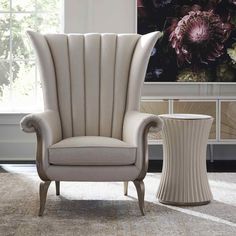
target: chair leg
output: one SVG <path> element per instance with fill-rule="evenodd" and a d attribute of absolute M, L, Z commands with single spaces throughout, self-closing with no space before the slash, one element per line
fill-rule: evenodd
<path fill-rule="evenodd" d="M 138 197 L 139 205 L 140 210 L 142 215 L 145 215 L 144 206 L 144 200 L 145 188 L 143 180 L 134 180 L 133 182 L 136 188 Z"/>
<path fill-rule="evenodd" d="M 124 184 L 124 195 L 127 196 L 128 192 L 128 181 L 125 181 Z"/>
<path fill-rule="evenodd" d="M 52 181 L 44 181 L 46 182 L 42 182 L 41 181 L 39 190 L 40 200 L 40 207 L 39 211 L 38 216 L 42 216 L 45 208 L 46 199 L 49 186 L 51 182 Z"/>
<path fill-rule="evenodd" d="M 57 196 L 60 195 L 60 181 L 55 181 L 56 189 L 56 194 Z"/>

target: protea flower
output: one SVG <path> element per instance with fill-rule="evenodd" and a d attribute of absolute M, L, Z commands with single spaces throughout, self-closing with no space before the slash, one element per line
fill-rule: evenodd
<path fill-rule="evenodd" d="M 224 43 L 228 37 L 230 32 L 230 27 L 226 24 L 222 22 L 219 16 L 215 14 L 211 11 L 191 11 L 179 21 L 176 28 L 171 34 L 169 39 L 173 48 L 174 48 L 177 54 L 178 60 L 183 63 L 185 61 L 189 63 L 199 61 L 203 63 L 207 63 L 210 61 L 214 61 L 221 56 L 224 52 Z"/>

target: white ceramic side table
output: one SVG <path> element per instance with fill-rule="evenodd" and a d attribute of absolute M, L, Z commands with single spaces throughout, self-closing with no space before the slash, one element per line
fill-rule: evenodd
<path fill-rule="evenodd" d="M 164 155 L 163 160 L 163 167 L 161 179 L 157 195 L 158 198 L 161 203 L 175 205 L 201 205 L 209 203 L 213 197 L 208 182 L 206 166 L 206 152 L 208 139 L 210 130 L 213 120 L 212 116 L 189 114 L 167 114 L 158 116 L 163 120 L 164 125 L 162 133 L 163 143 L 163 151 Z"/>

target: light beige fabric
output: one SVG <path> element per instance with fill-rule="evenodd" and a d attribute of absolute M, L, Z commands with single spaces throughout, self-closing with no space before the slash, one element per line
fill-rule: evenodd
<path fill-rule="evenodd" d="M 148 156 L 146 147 L 147 135 L 144 135 L 146 129 L 151 125 L 156 126 L 157 130 L 161 129 L 162 124 L 158 117 L 150 114 L 142 114 L 138 112 L 141 90 L 149 58 L 153 47 L 157 39 L 161 36 L 161 32 L 154 32 L 143 36 L 136 34 L 55 34 L 43 35 L 29 30 L 28 34 L 36 51 L 39 63 L 43 89 L 45 110 L 43 113 L 28 115 L 21 122 L 22 129 L 27 132 L 36 132 L 38 137 L 37 166 L 40 178 L 44 180 L 86 180 L 90 181 L 102 180 L 112 181 L 133 180 L 139 177 L 145 175 L 147 167 L 146 162 Z M 80 137 L 80 141 L 87 136 L 106 137 L 113 142 L 106 140 L 106 146 L 99 148 L 99 153 L 88 149 L 87 158 L 85 152 L 81 155 L 81 150 L 86 147 L 70 147 L 70 152 L 66 147 L 63 151 L 67 152 L 66 156 L 54 148 L 60 143 L 64 145 L 68 138 Z M 82 163 L 90 163 L 97 166 L 78 166 Z M 113 147 L 114 143 L 118 146 Z"/>
<path fill-rule="evenodd" d="M 49 147 L 49 163 L 55 165 L 65 165 L 74 166 L 72 165 L 86 166 L 99 165 L 97 166 L 130 165 L 134 165 L 136 158 L 136 147 L 128 144 L 120 140 L 112 138 L 97 136 L 83 136 L 79 137 L 74 137 L 65 139 Z"/>
<path fill-rule="evenodd" d="M 57 89 L 56 91 L 58 99 L 59 113 L 61 118 L 63 138 L 86 135 L 101 135 L 120 139 L 122 134 L 122 128 L 126 102 L 129 77 L 129 71 L 135 47 L 140 35 L 131 35 L 125 34 L 121 35 L 109 34 L 105 34 L 67 35 L 63 34 L 55 35 L 52 34 L 43 36 L 48 44 L 48 51 L 51 52 L 51 57 L 54 64 L 54 72 L 56 76 Z M 46 102 L 45 106 L 51 106 L 51 97 Z M 48 77 L 44 79 L 46 84 L 52 84 Z"/>
<path fill-rule="evenodd" d="M 136 146 L 138 147 L 137 152 L 137 157 L 135 165 L 140 171 L 144 165 L 144 161 L 145 155 L 148 157 L 147 151 L 148 153 L 148 148 L 144 146 L 145 142 L 147 142 L 147 136 L 144 136 L 144 132 L 146 127 L 150 125 L 151 125 L 156 128 L 156 132 L 160 131 L 162 128 L 162 122 L 161 122 L 159 117 L 155 115 L 137 112 L 138 111 L 131 111 L 126 113 L 124 122 L 123 131 L 123 141 L 126 142 L 131 145 Z"/>
<path fill-rule="evenodd" d="M 161 37 L 162 33 L 158 32 L 154 32 L 142 36 L 137 42 L 133 55 L 132 60 L 130 65 L 129 78 L 129 84 L 127 94 L 127 98 L 126 111 L 131 111 L 135 110 L 135 111 L 139 110 L 141 93 L 141 90 L 145 76 L 148 63 L 151 51 L 156 42 L 157 38 Z"/>
<path fill-rule="evenodd" d="M 38 165 L 39 163 L 41 168 L 46 171 L 47 170 L 49 166 L 48 157 L 48 147 L 53 144 L 56 143 L 62 139 L 61 128 L 60 118 L 58 112 L 50 110 L 48 110 L 41 113 L 30 114 L 24 117 L 22 121 L 21 122 L 21 127 L 23 131 L 31 133 L 32 132 L 36 132 L 37 134 L 37 139 L 38 143 L 37 144 L 37 152 L 41 152 L 36 154 L 38 158 L 39 154 L 41 156 L 40 160 L 36 160 Z M 45 174 L 43 174 L 39 171 L 39 175 L 41 179 L 45 179 L 46 178 Z"/>
<path fill-rule="evenodd" d="M 207 176 L 206 161 L 207 146 L 209 135 L 213 120 L 211 116 L 195 114 L 166 114 L 159 117 L 163 120 L 164 128 L 162 133 L 163 141 L 163 147 L 164 159 L 162 176 L 158 191 L 157 196 L 161 202 L 176 205 L 200 205 L 205 204 L 212 200 L 213 198 L 210 188 Z"/>
<path fill-rule="evenodd" d="M 65 181 L 92 181 L 96 182 L 103 181 L 133 181 L 139 176 L 140 170 L 133 165 L 125 166 L 62 166 L 50 165 L 47 171 L 48 177 L 48 178 L 52 180 Z"/>

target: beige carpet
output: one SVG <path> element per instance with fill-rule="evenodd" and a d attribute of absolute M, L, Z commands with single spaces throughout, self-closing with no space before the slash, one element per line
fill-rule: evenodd
<path fill-rule="evenodd" d="M 128 197 L 123 196 L 123 183 L 72 183 L 62 182 L 61 187 L 61 197 L 55 196 L 55 188 L 54 183 L 50 186 L 44 218 L 37 217 L 38 205 L 38 185 L 40 181 L 35 171 L 34 167 L 22 167 L 18 170 L 16 166 L 2 165 L 0 168 L 0 235 L 27 235 L 31 236 L 40 235 L 97 235 L 111 235 L 115 236 L 128 235 L 146 235 L 150 236 L 154 235 L 179 236 L 177 235 L 195 236 L 220 235 L 225 236 L 229 235 L 236 236 L 236 173 L 210 173 L 209 176 L 211 188 L 215 199 L 211 204 L 197 207 L 180 207 L 168 206 L 160 204 L 155 197 L 160 178 L 160 174 L 148 174 L 145 180 L 146 188 L 145 205 L 146 203 L 146 216 L 141 216 L 139 211 L 135 189 L 132 184 L 130 184 Z"/>

